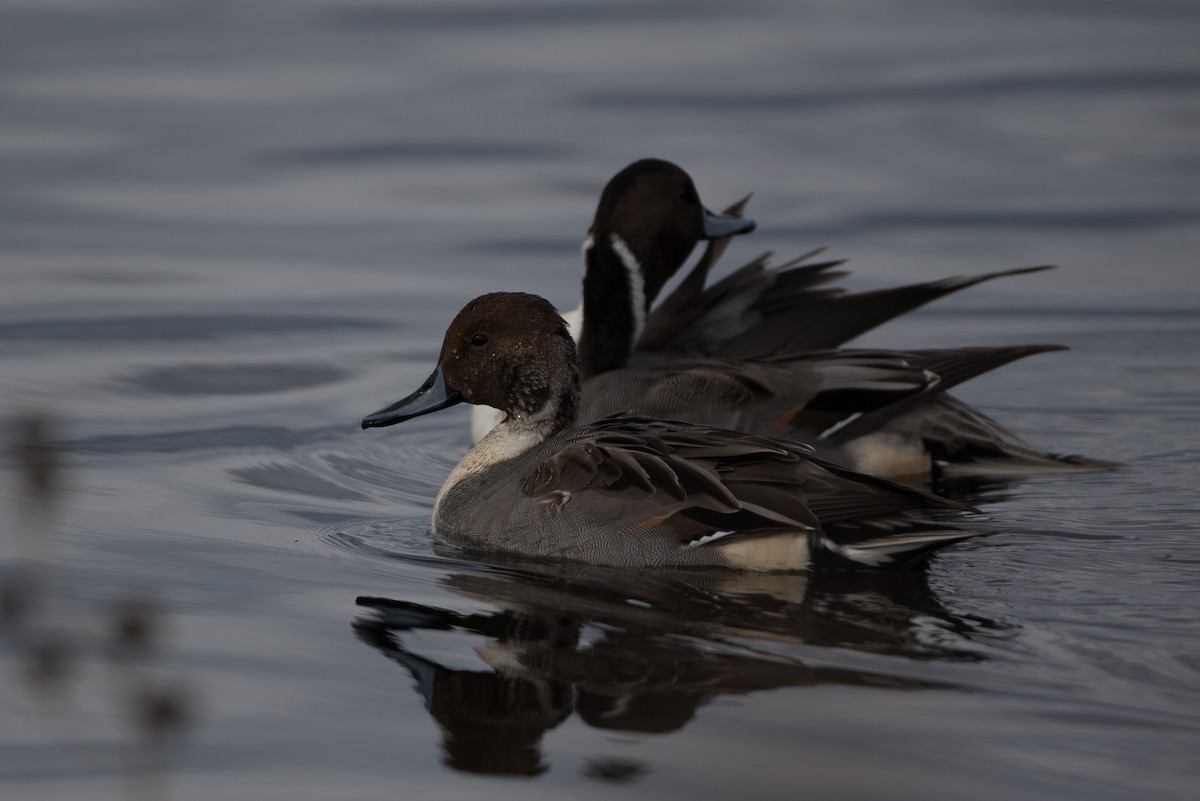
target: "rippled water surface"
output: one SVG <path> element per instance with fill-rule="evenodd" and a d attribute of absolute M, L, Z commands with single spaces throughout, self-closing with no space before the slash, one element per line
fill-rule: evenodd
<path fill-rule="evenodd" d="M 49 546 L 22 503 L 15 458 L 3 459 L 5 626 L 0 642 L 0 796 L 17 799 L 153 797 L 285 799 L 645 797 L 649 798 L 1192 799 L 1200 789 L 1200 289 L 1196 255 L 1200 242 L 1200 8 L 1191 2 L 612 2 L 438 3 L 267 0 L 237 4 L 9 0 L 0 11 L 0 412 L 50 411 L 66 468 Z M 884 576 L 644 575 L 513 561 L 483 564 L 429 541 L 428 518 L 437 488 L 468 443 L 463 409 L 382 431 L 359 431 L 360 417 L 414 388 L 430 371 L 445 324 L 467 299 L 489 289 L 526 289 L 573 307 L 581 278 L 578 248 L 604 181 L 627 162 L 652 154 L 687 166 L 711 207 L 752 192 L 758 231 L 731 246 L 726 262 L 829 245 L 861 288 L 1049 262 L 1059 269 L 972 289 L 870 334 L 861 344 L 904 347 L 1040 342 L 1070 345 L 970 382 L 959 394 L 1047 449 L 1126 461 L 1119 472 L 982 485 L 973 492 L 1006 533 L 943 551 L 925 573 Z M 137 687 L 180 688 L 192 721 L 156 778 L 139 770 Z M 105 650 L 111 608 L 131 596 L 161 608 L 160 648 L 131 667 Z M 31 559 L 41 566 L 38 606 L 15 621 Z"/>

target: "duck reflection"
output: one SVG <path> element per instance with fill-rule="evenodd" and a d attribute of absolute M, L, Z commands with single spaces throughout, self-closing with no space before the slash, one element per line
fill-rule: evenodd
<path fill-rule="evenodd" d="M 937 601 L 923 573 L 807 575 L 698 573 L 632 574 L 588 566 L 548 573 L 492 565 L 444 575 L 441 582 L 455 593 L 495 608 L 469 614 L 397 599 L 361 596 L 356 603 L 372 610 L 352 623 L 359 638 L 405 668 L 443 734 L 443 755 L 450 768 L 477 773 L 535 775 L 547 769 L 541 750 L 541 737 L 573 714 L 593 728 L 632 733 L 665 733 L 683 729 L 705 703 L 718 696 L 781 688 L 830 684 L 911 689 L 947 686 L 924 678 L 914 664 L 934 660 L 976 661 L 982 658 L 971 634 L 996 624 L 952 615 Z M 641 765 L 617 770 L 615 781 L 641 774 Z"/>

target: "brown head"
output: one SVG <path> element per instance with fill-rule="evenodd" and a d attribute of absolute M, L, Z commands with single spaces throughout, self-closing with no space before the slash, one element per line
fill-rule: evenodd
<path fill-rule="evenodd" d="M 462 402 L 493 406 L 518 419 L 538 418 L 552 407 L 559 422 L 558 431 L 574 422 L 580 381 L 577 354 L 563 319 L 548 301 L 535 295 L 523 293 L 491 293 L 472 300 L 455 317 L 446 332 L 436 370 L 417 392 L 363 419 L 363 428 L 390 425 Z"/>

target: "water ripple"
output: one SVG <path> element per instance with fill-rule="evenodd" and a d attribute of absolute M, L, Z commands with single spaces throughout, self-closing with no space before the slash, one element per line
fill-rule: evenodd
<path fill-rule="evenodd" d="M 185 397 L 204 395 L 236 395 L 270 393 L 318 386 L 337 382 L 349 376 L 350 371 L 330 364 L 316 363 L 257 363 L 253 364 L 195 364 L 148 368 L 116 381 L 128 391 Z"/>
<path fill-rule="evenodd" d="M 1159 69 L 1155 70 L 1121 71 L 1098 70 L 1074 73 L 992 75 L 905 84 L 878 83 L 853 86 L 817 87 L 783 91 L 650 91 L 623 89 L 619 92 L 596 92 L 583 96 L 583 105 L 614 109 L 673 109 L 695 111 L 721 109 L 729 111 L 830 108 L 876 103 L 907 104 L 926 102 L 979 102 L 984 99 L 1033 95 L 1051 97 L 1067 95 L 1076 98 L 1085 94 L 1107 95 L 1148 91 L 1187 94 L 1200 88 L 1200 72 L 1192 69 Z"/>
<path fill-rule="evenodd" d="M 41 320 L 0 323 L 0 341 L 20 342 L 37 341 L 87 343 L 206 340 L 233 338 L 248 334 L 290 334 L 300 332 L 319 332 L 339 329 L 378 330 L 396 327 L 394 323 L 360 318 L 290 314 L 179 314 L 167 316 L 138 316 L 83 319 Z"/>

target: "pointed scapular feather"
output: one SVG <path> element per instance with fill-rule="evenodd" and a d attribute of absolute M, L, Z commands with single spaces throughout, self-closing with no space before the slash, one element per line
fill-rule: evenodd
<path fill-rule="evenodd" d="M 737 487 L 737 495 L 743 508 L 757 513 L 786 525 L 799 525 L 809 529 L 820 529 L 822 525 L 820 520 L 805 503 L 805 497 L 799 493 L 783 491 L 777 486 L 757 485 L 745 485 Z"/>
<path fill-rule="evenodd" d="M 878 364 L 867 365 L 848 363 L 834 364 L 820 366 L 820 374 L 827 382 L 827 386 L 848 390 L 863 390 L 905 392 L 924 388 L 931 383 L 940 381 L 936 373 L 901 364 L 882 365 Z"/>
<path fill-rule="evenodd" d="M 938 375 L 941 380 L 941 388 L 945 390 L 977 376 L 1031 355 L 1068 350 L 1066 346 L 1054 344 L 1033 344 L 1014 346 L 982 346 L 947 349 L 918 350 L 910 353 L 915 364 Z"/>
<path fill-rule="evenodd" d="M 596 488 L 614 493 L 623 492 L 634 487 L 649 496 L 655 492 L 656 486 L 650 475 L 639 463 L 633 453 L 619 448 L 602 448 Z"/>
<path fill-rule="evenodd" d="M 773 445 L 751 437 L 740 441 L 727 438 L 723 441 L 711 439 L 698 440 L 683 447 L 674 448 L 674 452 L 685 458 L 698 460 L 737 461 L 748 459 L 767 459 L 774 462 L 784 463 L 797 461 L 796 452 L 804 453 L 804 449 L 789 449 L 782 443 Z"/>
<path fill-rule="evenodd" d="M 734 465 L 718 465 L 715 469 L 729 487 L 753 483 L 785 486 L 793 489 L 801 488 L 807 491 L 811 485 L 821 486 L 820 479 L 805 475 L 801 478 L 797 476 L 796 471 L 778 462 L 757 462 L 751 463 L 744 462 Z"/>
<path fill-rule="evenodd" d="M 686 494 L 687 501 L 693 505 L 720 511 L 732 512 L 740 508 L 740 503 L 715 473 L 708 471 L 699 463 L 671 456 L 666 462 L 678 478 Z"/>
<path fill-rule="evenodd" d="M 765 315 L 758 324 L 746 327 L 740 334 L 726 340 L 713 352 L 726 356 L 746 358 L 785 351 L 801 351 L 836 347 L 900 315 L 951 293 L 992 279 L 1041 271 L 1050 267 L 1040 266 L 1009 270 L 968 277 L 955 277 L 936 281 L 862 292 L 844 292 L 832 296 L 796 297 L 787 305 L 770 298 L 774 313 Z M 775 293 L 775 287 L 768 284 L 761 289 L 764 300 Z"/>
<path fill-rule="evenodd" d="M 696 538 L 695 532 L 705 529 L 709 532 L 718 531 L 731 531 L 722 541 L 753 535 L 808 531 L 807 527 L 799 521 L 792 520 L 771 510 L 759 508 L 745 508 L 732 512 L 724 512 L 698 507 L 690 507 L 679 512 L 668 521 L 668 525 L 686 542 Z"/>
<path fill-rule="evenodd" d="M 637 463 L 649 478 L 656 490 L 663 493 L 677 501 L 683 501 L 686 497 L 686 493 L 678 477 L 660 457 L 654 455 L 630 451 L 629 456 Z"/>

